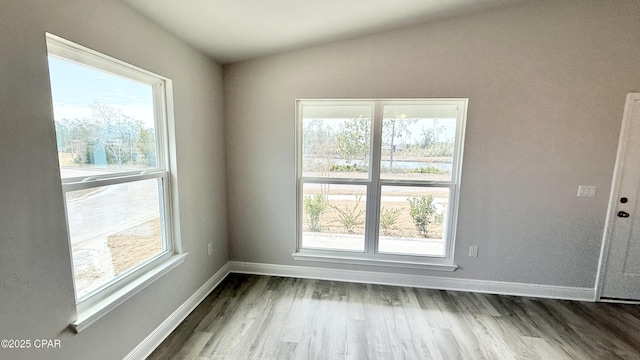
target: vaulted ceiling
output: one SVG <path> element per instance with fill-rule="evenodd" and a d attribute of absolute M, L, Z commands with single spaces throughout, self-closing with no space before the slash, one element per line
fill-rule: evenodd
<path fill-rule="evenodd" d="M 236 62 L 292 49 L 403 27 L 522 2 L 527 0 L 122 0 L 161 26 L 223 64 Z"/>

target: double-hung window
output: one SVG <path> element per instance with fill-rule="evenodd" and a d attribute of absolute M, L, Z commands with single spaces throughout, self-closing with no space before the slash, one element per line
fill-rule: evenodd
<path fill-rule="evenodd" d="M 301 259 L 380 264 L 384 263 L 393 266 L 434 266 L 439 269 L 454 270 L 453 255 L 467 103 L 467 99 L 390 99 L 386 100 L 298 100 L 296 112 L 297 136 L 297 192 L 298 196 L 297 227 L 297 250 L 293 257 Z"/>
<path fill-rule="evenodd" d="M 47 44 L 58 156 L 73 266 L 75 293 L 79 316 L 95 319 L 95 314 L 104 312 L 104 303 L 113 304 L 113 298 L 123 298 L 122 292 L 135 284 L 139 287 L 178 262 L 174 256 L 175 242 L 172 232 L 172 221 L 167 122 L 167 87 L 170 80 L 54 36 L 47 34 Z"/>

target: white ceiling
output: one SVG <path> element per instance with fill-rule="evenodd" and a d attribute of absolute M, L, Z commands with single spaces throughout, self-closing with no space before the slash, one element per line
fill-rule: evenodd
<path fill-rule="evenodd" d="M 527 0 L 122 0 L 172 33 L 224 64 L 245 60 L 265 55 L 326 42 L 413 25 L 491 8 L 519 3 Z"/>

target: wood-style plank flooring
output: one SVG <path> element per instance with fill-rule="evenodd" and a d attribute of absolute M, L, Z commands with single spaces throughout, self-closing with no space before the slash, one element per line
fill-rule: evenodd
<path fill-rule="evenodd" d="M 318 280 L 235 274 L 230 274 L 154 352 L 148 359 L 231 359 L 235 360 L 258 359 L 537 359 L 545 360 L 566 359 L 640 359 L 640 305 L 594 303 L 530 298 Z"/>

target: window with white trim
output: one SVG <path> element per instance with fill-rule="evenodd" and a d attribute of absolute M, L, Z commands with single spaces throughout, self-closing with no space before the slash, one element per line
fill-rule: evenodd
<path fill-rule="evenodd" d="M 296 106 L 297 151 L 298 235 L 296 257 L 302 259 L 365 263 L 385 263 L 398 266 L 442 265 L 443 270 L 454 270 L 453 253 L 467 104 L 467 99 L 391 99 L 387 100 L 298 100 Z"/>
<path fill-rule="evenodd" d="M 167 87 L 171 80 L 52 35 L 47 34 L 48 57 L 60 175 L 64 195 L 70 247 L 72 256 L 75 293 L 79 314 L 134 282 L 166 265 L 175 252 L 175 239 L 172 233 L 172 221 L 167 122 Z"/>

